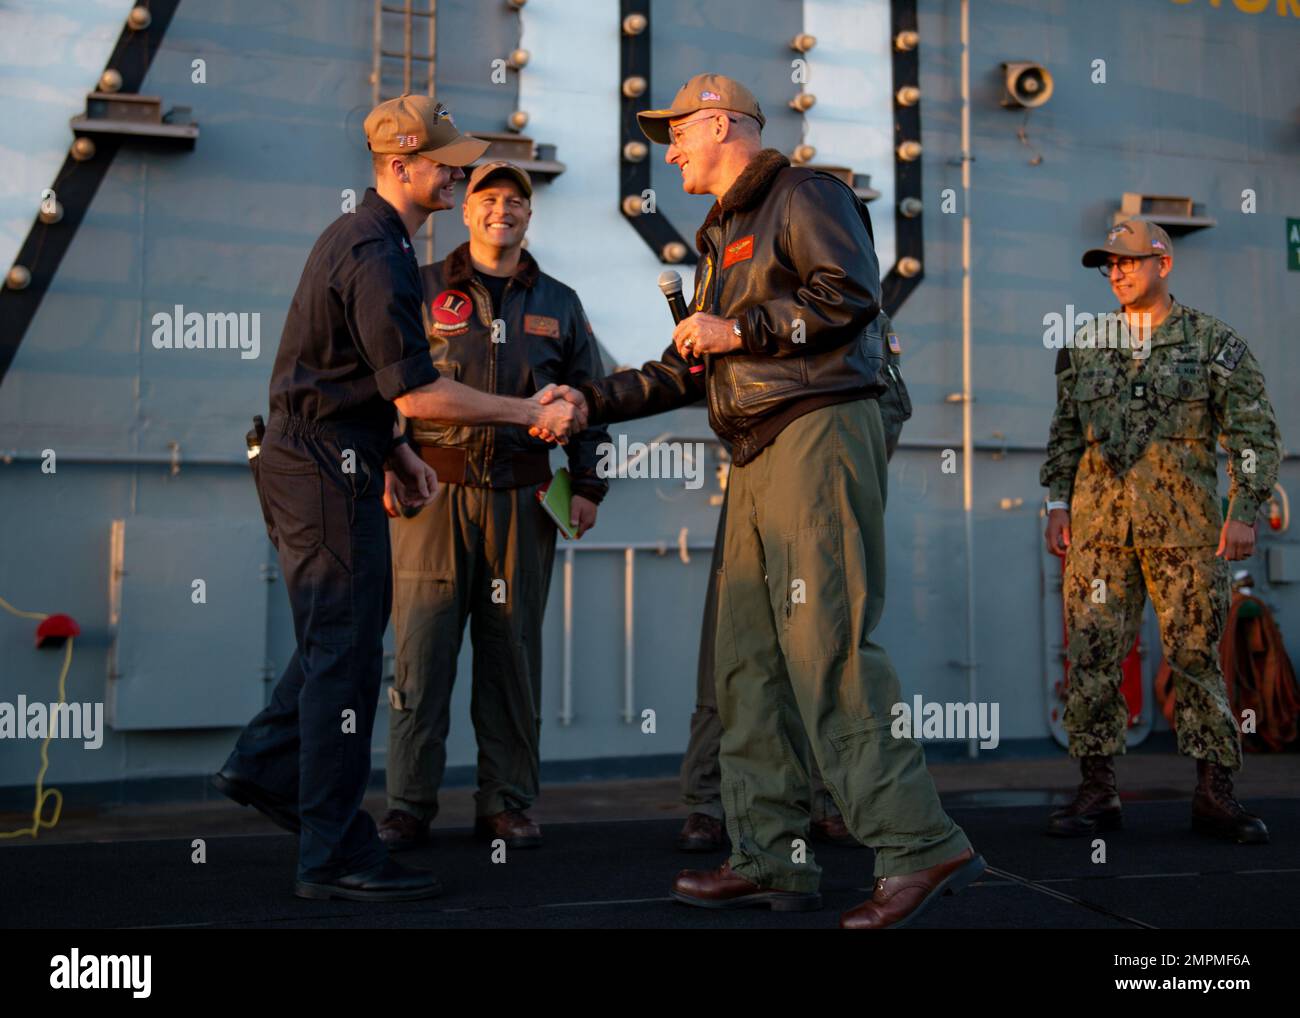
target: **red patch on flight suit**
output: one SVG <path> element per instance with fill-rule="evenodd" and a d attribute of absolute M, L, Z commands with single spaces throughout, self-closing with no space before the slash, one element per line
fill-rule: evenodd
<path fill-rule="evenodd" d="M 732 243 L 725 248 L 722 268 L 725 269 L 738 262 L 752 258 L 754 243 L 754 235 L 749 235 Z"/>
<path fill-rule="evenodd" d="M 430 304 L 430 312 L 433 319 L 433 326 L 441 335 L 456 335 L 468 330 L 468 321 L 473 311 L 473 305 L 470 297 L 461 291 L 449 289 L 441 292 Z"/>
<path fill-rule="evenodd" d="M 558 339 L 560 335 L 560 331 L 558 319 L 547 316 L 525 314 L 524 319 L 524 332 L 528 333 Z"/>

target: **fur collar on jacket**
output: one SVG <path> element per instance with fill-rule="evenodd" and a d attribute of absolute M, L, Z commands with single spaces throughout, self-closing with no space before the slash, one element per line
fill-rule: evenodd
<path fill-rule="evenodd" d="M 779 171 L 790 165 L 789 159 L 777 149 L 762 149 L 750 162 L 723 196 L 713 205 L 696 235 L 697 248 L 701 253 L 705 252 L 704 236 L 707 229 L 719 221 L 725 213 L 748 210 L 758 205 L 765 197 Z"/>
<path fill-rule="evenodd" d="M 470 257 L 468 241 L 454 249 L 446 258 L 443 265 L 444 282 L 448 286 L 455 286 L 467 283 L 474 275 L 476 271 Z M 531 288 L 537 280 L 540 270 L 535 259 L 526 250 L 522 250 L 517 268 L 512 278 L 517 283 L 527 288 Z"/>

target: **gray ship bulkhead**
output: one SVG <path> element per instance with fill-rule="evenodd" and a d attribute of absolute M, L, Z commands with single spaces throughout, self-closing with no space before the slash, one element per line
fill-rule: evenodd
<path fill-rule="evenodd" d="M 0 596 L 19 608 L 72 614 L 82 627 L 66 689 L 69 701 L 104 701 L 110 725 L 99 750 L 56 741 L 44 784 L 102 795 L 196 782 L 219 763 L 293 651 L 288 606 L 247 471 L 243 441 L 252 413 L 265 413 L 269 369 L 289 301 L 314 238 L 370 180 L 360 123 L 371 102 L 372 5 L 344 0 L 272 5 L 236 0 L 217 6 L 181 2 L 141 90 L 193 108 L 202 133 L 193 152 L 118 152 L 0 386 Z M 1300 215 L 1293 133 L 1300 15 L 1161 1 L 1026 4 L 988 0 L 972 11 L 972 299 L 976 699 L 1000 703 L 1002 753 L 1050 746 L 1045 665 L 1061 635 L 1044 594 L 1038 472 L 1054 400 L 1054 353 L 1042 344 L 1046 313 L 1111 308 L 1109 288 L 1078 256 L 1103 235 L 1124 191 L 1192 196 L 1217 225 L 1175 238 L 1174 295 L 1234 325 L 1262 363 L 1285 440 L 1300 434 L 1294 328 L 1300 317 L 1300 272 L 1287 272 L 1284 220 Z M 565 550 L 559 551 L 547 617 L 542 742 L 545 775 L 668 772 L 685 747 L 694 697 L 699 620 L 717 511 L 719 450 L 698 407 L 613 430 L 639 441 L 660 437 L 705 442 L 705 485 L 693 491 L 676 479 L 615 480 L 596 529 L 573 554 L 570 667 L 565 685 Z M 663 266 L 618 212 L 618 19 L 616 3 L 529 4 L 522 14 L 466 0 L 438 3 L 437 89 L 463 129 L 501 130 L 512 109 L 530 110 L 529 136 L 555 146 L 566 171 L 537 189 L 530 249 L 545 269 L 578 290 L 612 366 L 653 359 L 667 343 L 671 324 L 654 280 Z M 968 700 L 962 474 L 941 471 L 943 449 L 962 449 L 961 370 L 961 167 L 958 2 L 920 2 L 924 278 L 895 317 L 916 412 L 889 470 L 889 602 L 880 632 L 910 699 Z M 887 40 L 824 36 L 807 56 L 819 104 L 804 117 L 790 108 L 789 39 L 815 23 L 888 25 L 888 0 L 722 0 L 709 4 L 655 0 L 651 101 L 662 106 L 691 72 L 716 69 L 750 82 L 770 116 L 767 143 L 791 152 L 806 120 L 820 150 L 872 175 L 882 270 L 894 262 L 893 141 L 874 139 L 869 157 L 843 141 L 867 123 L 892 123 L 886 106 L 857 117 L 846 86 L 869 51 L 864 101 L 888 103 Z M 187 311 L 260 314 L 261 353 L 154 348 L 154 314 Z M 31 650 L 33 623 L 0 613 L 0 702 L 53 699 L 61 655 Z M 1276 548 L 1274 576 L 1300 574 L 1296 536 L 1264 533 L 1250 568 L 1297 657 L 1300 653 L 1300 603 L 1294 582 L 1270 582 L 1263 554 Z M 1041 61 L 1057 82 L 1051 102 L 1029 113 L 1001 108 L 1001 60 Z M 0 740 L 0 785 L 6 807 L 27 803 L 40 760 L 32 741 Z M 656 162 L 651 176 L 663 214 L 690 240 L 710 202 L 681 194 L 676 170 Z M 473 770 L 467 634 L 448 750 L 453 777 Z M 489 60 L 523 44 L 532 58 L 507 88 L 490 83 Z M 434 253 L 439 258 L 466 237 L 458 209 L 435 217 Z M 635 551 L 632 627 L 625 631 L 626 547 L 662 543 L 665 552 Z M 374 767 L 385 766 L 388 699 L 382 698 L 374 738 Z M 1300 470 L 1293 456 L 1282 466 L 1282 485 L 1300 492 Z M 196 58 L 206 60 L 207 82 L 191 81 Z M 1258 211 L 1242 213 L 1243 190 L 1255 192 Z M 1106 60 L 1106 83 L 1091 82 L 1096 59 Z M 56 451 L 56 473 L 41 471 L 47 449 Z M 655 733 L 643 732 L 643 710 L 655 710 Z M 958 210 L 942 211 L 950 187 Z"/>

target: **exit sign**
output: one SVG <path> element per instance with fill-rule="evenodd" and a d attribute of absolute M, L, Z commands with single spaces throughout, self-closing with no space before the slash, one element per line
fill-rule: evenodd
<path fill-rule="evenodd" d="M 1300 271 L 1300 219 L 1288 218 L 1287 227 L 1288 269 L 1292 271 Z"/>

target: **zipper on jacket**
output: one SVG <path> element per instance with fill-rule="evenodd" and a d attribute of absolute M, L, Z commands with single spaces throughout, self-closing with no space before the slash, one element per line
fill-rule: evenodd
<path fill-rule="evenodd" d="M 482 482 L 491 488 L 492 476 L 492 465 L 495 441 L 495 425 L 485 425 L 486 435 Z M 492 342 L 491 326 L 489 325 L 488 335 L 489 349 L 489 366 L 487 384 L 487 393 L 496 394 L 496 343 Z M 491 295 L 477 278 L 471 278 L 470 285 L 475 291 L 476 297 L 481 296 L 489 310 L 489 319 L 495 320 L 495 309 L 492 305 Z M 505 303 L 505 291 L 503 292 L 502 302 L 503 308 Z"/>
<path fill-rule="evenodd" d="M 710 415 L 717 424 L 716 430 L 720 437 L 734 441 L 734 435 L 729 431 L 722 431 L 725 427 L 720 410 L 720 403 L 715 395 L 714 380 L 718 369 L 711 355 L 705 354 L 709 359 L 705 367 L 705 379 L 706 397 Z M 710 313 L 717 315 L 719 307 L 719 279 L 717 271 L 711 267 L 717 264 L 716 255 L 710 250 L 709 255 L 711 268 L 705 287 L 712 287 L 713 299 L 709 301 Z"/>

